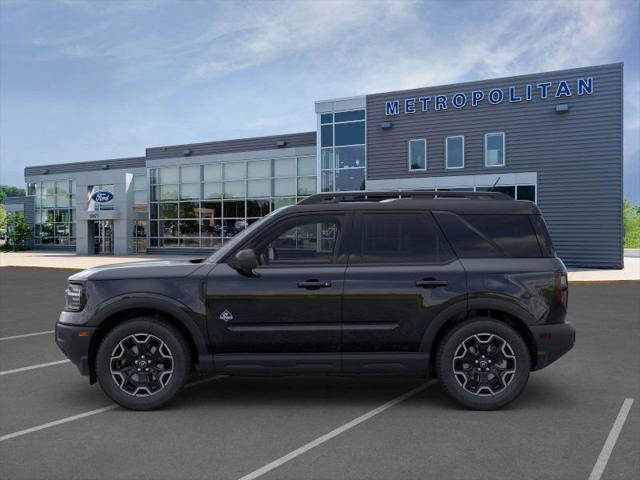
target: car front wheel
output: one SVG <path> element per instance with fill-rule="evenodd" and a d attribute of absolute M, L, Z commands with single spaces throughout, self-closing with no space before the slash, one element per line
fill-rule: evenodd
<path fill-rule="evenodd" d="M 105 336 L 98 349 L 96 360 L 97 377 L 101 387 L 107 396 L 123 407 L 134 410 L 152 410 L 164 406 L 179 392 L 187 380 L 191 367 L 188 345 L 182 335 L 173 327 L 164 321 L 154 318 L 140 317 L 125 322 L 117 326 Z"/>
<path fill-rule="evenodd" d="M 466 321 L 456 326 L 447 333 L 440 344 L 437 352 L 436 367 L 439 380 L 449 395 L 467 408 L 475 410 L 492 410 L 501 408 L 516 399 L 527 384 L 530 368 L 530 354 L 526 344 L 518 332 L 506 324 L 490 318 L 474 318 Z"/>

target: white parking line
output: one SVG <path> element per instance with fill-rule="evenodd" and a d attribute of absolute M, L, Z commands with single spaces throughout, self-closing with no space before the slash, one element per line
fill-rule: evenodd
<path fill-rule="evenodd" d="M 0 436 L 0 442 L 2 442 L 17 437 L 25 435 L 56 426 L 91 416 L 103 413 L 117 408 L 120 405 L 112 404 L 111 405 L 75 415 L 50 422 L 15 432 Z M 204 379 L 187 384 L 185 388 L 189 388 L 225 377 L 223 376 L 216 376 Z"/>
<path fill-rule="evenodd" d="M 63 360 L 33 365 L 4 371 L 0 371 L 0 376 L 26 371 L 34 369 L 43 368 L 53 366 L 70 362 L 70 360 L 66 359 Z"/>
<path fill-rule="evenodd" d="M 240 478 L 239 480 L 253 480 L 316 447 L 362 423 L 422 391 L 438 381 L 433 379 L 407 392 L 347 423 L 323 435 L 278 459 Z"/>
<path fill-rule="evenodd" d="M 589 480 L 599 480 L 601 477 L 606 467 L 611 454 L 619 436 L 634 401 L 634 398 L 628 398 L 624 400 L 618 415 L 610 431 L 605 443 L 599 456 L 589 477 Z"/>
<path fill-rule="evenodd" d="M 4 337 L 0 337 L 0 341 L 3 341 L 17 339 L 29 337 L 42 335 L 49 334 L 53 334 L 55 330 L 51 330 L 49 331 L 45 331 L 32 333 L 17 335 Z"/>

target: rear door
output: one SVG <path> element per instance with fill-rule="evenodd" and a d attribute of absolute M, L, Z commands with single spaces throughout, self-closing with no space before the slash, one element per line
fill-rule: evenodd
<path fill-rule="evenodd" d="M 461 300 L 466 301 L 466 279 L 462 265 L 456 258 L 430 213 L 421 211 L 365 212 L 356 215 L 356 239 L 345 277 L 343 308 L 343 333 L 342 337 L 343 367 L 344 371 L 391 370 L 426 370 L 426 352 L 419 352 L 421 340 L 431 320 L 446 307 Z"/>

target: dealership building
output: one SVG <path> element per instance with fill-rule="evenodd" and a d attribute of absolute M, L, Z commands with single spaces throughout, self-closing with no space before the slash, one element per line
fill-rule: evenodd
<path fill-rule="evenodd" d="M 613 64 L 320 101 L 315 102 L 317 130 L 310 132 L 147 148 L 145 156 L 26 167 L 27 198 L 9 200 L 11 210 L 23 210 L 34 231 L 34 248 L 74 250 L 79 254 L 192 253 L 215 250 L 248 225 L 273 210 L 320 191 L 420 189 L 503 192 L 515 198 L 536 202 L 543 212 L 558 253 L 568 266 L 621 268 L 623 264 L 622 178 L 623 110 L 623 64 Z"/>

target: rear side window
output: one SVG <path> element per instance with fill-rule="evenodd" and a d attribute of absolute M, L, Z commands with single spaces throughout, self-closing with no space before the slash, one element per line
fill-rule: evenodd
<path fill-rule="evenodd" d="M 543 217 L 540 215 L 532 215 L 530 218 L 537 234 L 539 243 L 544 257 L 555 257 L 555 251 L 545 223 Z"/>
<path fill-rule="evenodd" d="M 453 252 L 430 215 L 423 213 L 405 213 L 379 214 L 362 214 L 362 221 L 361 261 L 365 263 L 440 263 L 445 262 L 453 258 Z"/>
<path fill-rule="evenodd" d="M 540 258 L 542 254 L 534 228 L 528 215 L 485 215 L 481 214 L 465 215 L 458 215 L 448 212 L 439 212 L 435 214 L 447 237 L 460 257 L 465 258 L 498 258 L 502 257 L 521 258 Z"/>

